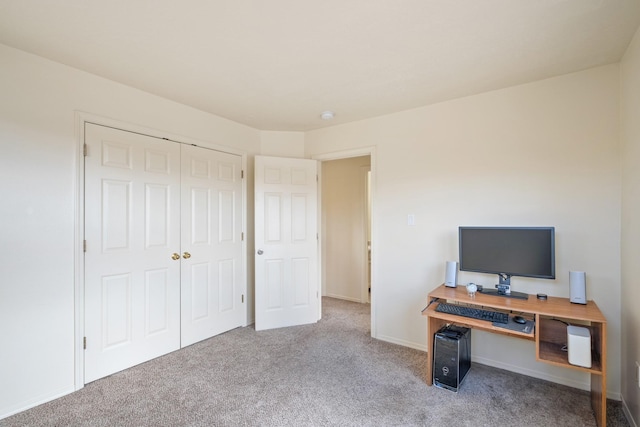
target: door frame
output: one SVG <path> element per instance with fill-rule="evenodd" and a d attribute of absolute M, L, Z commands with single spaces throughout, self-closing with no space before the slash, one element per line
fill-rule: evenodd
<path fill-rule="evenodd" d="M 363 271 L 364 283 L 361 289 L 361 301 L 370 303 L 369 296 L 369 290 L 371 289 L 370 276 L 370 267 L 371 261 L 368 247 L 372 241 L 371 236 L 370 217 L 371 213 L 370 202 L 370 180 L 369 178 L 371 170 L 371 166 L 360 166 L 360 177 L 364 184 L 365 191 L 364 200 L 365 211 L 363 213 L 364 218 L 363 222 L 364 224 L 365 244 L 364 253 L 365 251 Z"/>
<path fill-rule="evenodd" d="M 322 227 L 321 215 L 322 203 L 322 166 L 324 161 L 338 160 L 355 157 L 370 156 L 370 161 L 371 179 L 369 192 L 371 198 L 370 202 L 371 216 L 371 317 L 370 321 L 371 337 L 377 338 L 376 316 L 377 308 L 376 288 L 377 276 L 377 251 L 375 251 L 377 240 L 375 200 L 376 188 L 376 147 L 371 146 L 316 154 L 311 156 L 312 159 L 320 161 L 318 185 L 318 197 L 319 201 L 318 206 L 318 231 L 321 237 L 323 232 Z M 320 239 L 319 260 L 320 288 L 322 288 L 322 273 L 324 270 L 324 261 L 322 257 L 322 239 Z M 322 298 L 319 298 L 319 313 L 322 313 L 321 306 Z"/>
<path fill-rule="evenodd" d="M 86 112 L 75 110 L 74 114 L 76 149 L 76 161 L 75 179 L 76 203 L 74 211 L 74 294 L 74 373 L 74 386 L 76 391 L 84 387 L 84 338 L 85 334 L 84 325 L 85 321 L 84 298 L 84 215 L 84 182 L 85 178 L 84 155 L 85 124 L 90 123 L 167 140 L 177 143 L 184 143 L 240 156 L 242 160 L 243 177 L 242 182 L 242 232 L 244 237 L 242 241 L 242 272 L 241 285 L 245 298 L 246 308 L 244 314 L 243 326 L 247 326 L 247 322 L 250 317 L 247 288 L 248 279 L 247 262 L 248 257 L 247 248 L 247 156 L 246 152 L 229 147 L 184 136 L 161 130 L 133 124 L 119 120 L 109 118 Z"/>

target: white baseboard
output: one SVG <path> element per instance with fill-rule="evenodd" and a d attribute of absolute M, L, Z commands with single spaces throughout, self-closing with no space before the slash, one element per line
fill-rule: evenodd
<path fill-rule="evenodd" d="M 359 303 L 365 303 L 369 301 L 362 301 L 361 299 L 357 298 L 349 297 L 341 295 L 326 293 L 328 294 L 323 295 L 323 297 L 327 297 L 344 300 Z"/>
<path fill-rule="evenodd" d="M 624 398 L 624 396 L 623 395 L 621 399 L 622 403 L 622 407 L 625 417 L 629 423 L 631 427 L 638 427 L 638 423 L 637 422 L 633 417 Z"/>
<path fill-rule="evenodd" d="M 379 336 L 373 336 L 373 338 L 383 341 L 415 349 L 425 352 L 427 352 L 427 346 L 423 344 L 402 340 L 393 337 L 381 335 Z"/>
<path fill-rule="evenodd" d="M 51 401 L 69 394 L 77 390 L 72 387 L 64 388 L 45 395 L 40 395 L 28 400 L 6 407 L 0 408 L 0 420 L 32 408 Z"/>

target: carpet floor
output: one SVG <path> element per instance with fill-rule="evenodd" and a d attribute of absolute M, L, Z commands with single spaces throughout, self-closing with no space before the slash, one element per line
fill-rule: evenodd
<path fill-rule="evenodd" d="M 0 427 L 31 426 L 470 426 L 596 426 L 588 392 L 474 363 L 457 393 L 425 385 L 426 353 L 370 338 L 370 305 L 323 298 L 323 319 L 317 324 L 257 332 L 251 327 L 239 328 L 88 384 L 83 389 L 0 421 Z M 609 401 L 607 423 L 609 427 L 628 426 L 619 402 Z"/>

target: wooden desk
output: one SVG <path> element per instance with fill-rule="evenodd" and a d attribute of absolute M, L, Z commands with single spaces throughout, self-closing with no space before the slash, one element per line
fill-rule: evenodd
<path fill-rule="evenodd" d="M 436 298 L 447 301 L 477 306 L 492 310 L 510 312 L 535 321 L 535 332 L 530 334 L 493 326 L 491 322 L 442 313 L 436 311 L 437 301 L 427 306 L 422 313 L 428 320 L 428 340 L 427 385 L 433 385 L 433 349 L 435 333 L 444 325 L 453 324 L 528 340 L 535 342 L 536 360 L 554 365 L 591 373 L 591 402 L 598 426 L 606 427 L 606 320 L 595 303 L 591 300 L 585 305 L 570 303 L 568 298 L 550 297 L 546 300 L 538 300 L 535 295 L 529 295 L 528 300 L 501 297 L 477 293 L 473 298 L 469 296 L 464 285 L 453 288 L 441 285 L 429 294 L 427 303 Z M 567 352 L 560 349 L 567 343 L 566 324 L 553 319 L 562 320 L 571 324 L 590 328 L 592 347 L 592 368 L 586 368 L 569 364 Z"/>

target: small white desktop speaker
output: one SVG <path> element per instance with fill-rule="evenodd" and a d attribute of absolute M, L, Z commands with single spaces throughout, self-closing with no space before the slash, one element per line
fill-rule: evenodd
<path fill-rule="evenodd" d="M 585 327 L 573 326 L 567 326 L 567 340 L 568 360 L 570 364 L 585 367 L 590 369 L 592 365 L 591 350 L 591 338 L 589 329 Z"/>
<path fill-rule="evenodd" d="M 457 285 L 458 263 L 454 261 L 447 261 L 446 263 L 445 286 L 450 287 L 456 287 Z"/>
<path fill-rule="evenodd" d="M 581 271 L 569 271 L 570 287 L 570 303 L 585 304 L 587 303 L 586 296 L 586 273 Z"/>

